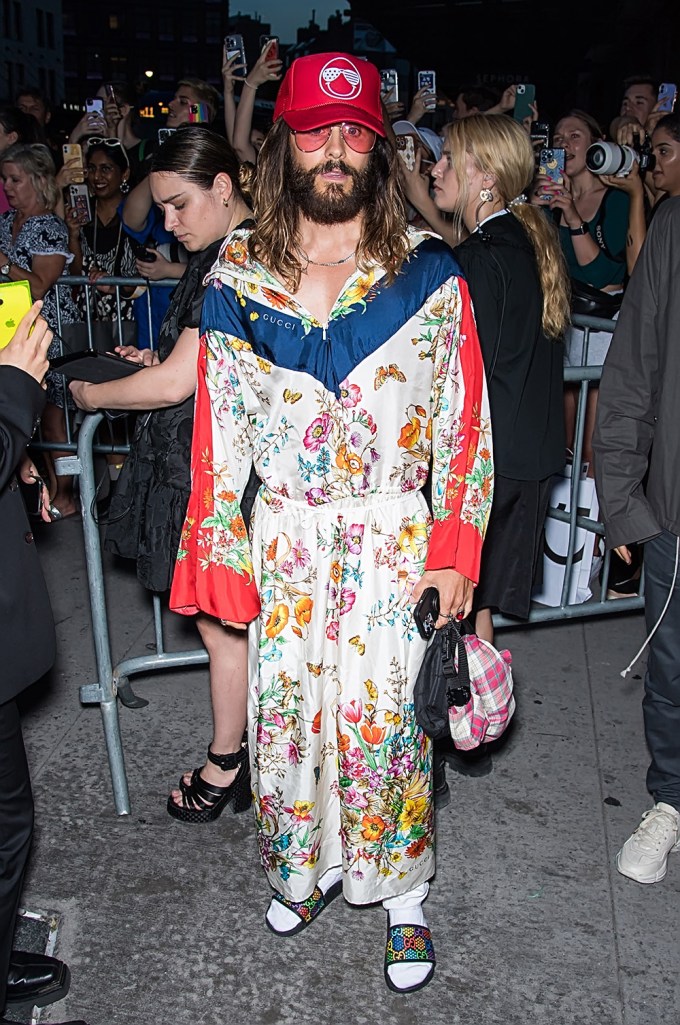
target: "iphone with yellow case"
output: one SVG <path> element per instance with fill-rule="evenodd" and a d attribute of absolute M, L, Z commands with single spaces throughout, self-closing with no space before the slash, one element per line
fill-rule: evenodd
<path fill-rule="evenodd" d="M 11 340 L 21 319 L 30 309 L 32 305 L 32 300 L 29 283 L 24 280 L 0 283 L 0 349 L 6 347 Z"/>

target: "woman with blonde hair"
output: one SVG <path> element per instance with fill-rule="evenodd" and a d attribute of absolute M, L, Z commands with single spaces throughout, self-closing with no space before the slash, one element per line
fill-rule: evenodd
<path fill-rule="evenodd" d="M 564 432 L 562 398 L 562 336 L 569 322 L 568 278 L 555 227 L 539 211 L 528 204 L 526 194 L 534 174 L 534 155 L 529 138 L 521 126 L 503 115 L 474 115 L 447 125 L 442 158 L 433 169 L 435 202 L 440 210 L 453 214 L 454 232 L 470 234 L 454 251 L 466 276 L 473 301 L 490 393 L 496 478 L 493 508 L 483 551 L 481 577 L 475 600 L 477 634 L 489 640 L 493 638 L 491 610 L 520 618 L 527 618 L 552 476 L 564 466 Z"/>
<path fill-rule="evenodd" d="M 493 641 L 492 611 L 523 619 L 528 617 L 535 574 L 538 567 L 552 476 L 563 468 L 565 456 L 563 405 L 563 333 L 569 322 L 568 278 L 556 230 L 540 211 L 527 203 L 526 194 L 534 174 L 534 153 L 528 136 L 522 127 L 504 115 L 476 115 L 453 122 L 446 128 L 442 157 L 433 169 L 434 199 L 438 209 L 452 215 L 456 238 L 468 237 L 454 248 L 472 297 L 488 383 L 493 435 L 495 474 L 494 500 L 482 555 L 481 575 L 474 602 L 475 625 L 478 636 Z M 489 758 L 473 767 L 447 757 L 459 770 L 480 774 L 491 769 Z"/>

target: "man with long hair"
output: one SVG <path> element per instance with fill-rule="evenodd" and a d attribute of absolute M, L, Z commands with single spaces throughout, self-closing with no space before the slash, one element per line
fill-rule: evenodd
<path fill-rule="evenodd" d="M 492 472 L 487 396 L 481 358 L 468 291 L 448 246 L 406 226 L 394 148 L 385 136 L 377 68 L 348 54 L 328 53 L 296 59 L 281 85 L 271 130 L 260 152 L 255 200 L 256 229 L 234 231 L 226 240 L 206 293 L 192 464 L 192 491 L 171 599 L 172 607 L 188 613 L 198 608 L 234 625 L 250 623 L 249 743 L 261 860 L 275 893 L 265 919 L 278 936 L 290 936 L 307 927 L 340 891 L 351 904 L 382 902 L 389 914 L 384 976 L 390 989 L 409 993 L 429 983 L 434 970 L 434 950 L 422 907 L 434 869 L 431 744 L 414 717 L 413 688 L 426 646 L 413 625 L 412 605 L 430 585 L 439 590 L 443 626 L 447 616 L 469 612 L 491 500 Z M 249 544 L 238 503 L 253 462 L 261 481 Z M 421 492 L 432 468 L 433 521 Z"/>

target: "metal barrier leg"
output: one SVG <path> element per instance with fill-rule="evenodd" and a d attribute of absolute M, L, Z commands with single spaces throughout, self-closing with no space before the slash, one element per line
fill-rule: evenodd
<path fill-rule="evenodd" d="M 97 427 L 103 418 L 100 413 L 85 417 L 79 434 L 78 449 L 81 509 L 94 642 L 99 683 L 80 687 L 81 703 L 100 703 L 116 810 L 119 815 L 130 814 L 130 806 L 113 673 L 107 617 L 99 531 L 93 515 L 96 498 L 93 449 L 93 437 Z"/>

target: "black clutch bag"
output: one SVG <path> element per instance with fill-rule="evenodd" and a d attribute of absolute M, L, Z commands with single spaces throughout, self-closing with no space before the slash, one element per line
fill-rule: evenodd
<path fill-rule="evenodd" d="M 88 349 L 77 353 L 60 356 L 50 360 L 50 369 L 64 375 L 67 379 L 78 380 L 96 384 L 120 379 L 131 375 L 142 369 L 142 365 L 123 358 L 114 353 Z"/>

